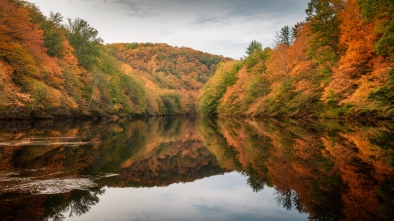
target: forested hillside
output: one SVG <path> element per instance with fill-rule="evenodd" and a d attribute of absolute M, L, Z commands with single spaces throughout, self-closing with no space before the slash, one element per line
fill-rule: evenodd
<path fill-rule="evenodd" d="M 107 45 L 106 47 L 118 60 L 122 62 L 122 68 L 125 74 L 130 75 L 141 83 L 146 90 L 146 96 L 148 100 L 148 108 L 144 111 L 151 115 L 174 114 L 196 114 L 197 99 L 201 89 L 209 78 L 214 74 L 219 62 L 226 59 L 220 56 L 215 56 L 188 48 L 183 48 L 172 47 L 165 44 L 152 44 L 148 43 L 142 44 L 132 43 L 130 44 L 117 44 Z"/>
<path fill-rule="evenodd" d="M 134 43 L 104 44 L 97 31 L 81 18 L 66 19 L 59 13 L 52 13 L 46 18 L 34 4 L 19 0 L 0 0 L 0 119 L 99 116 L 158 115 L 188 114 L 227 115 L 279 116 L 300 117 L 371 117 L 394 118 L 394 112 L 394 46 L 394 3 L 389 0 L 311 0 L 306 11 L 306 20 L 292 27 L 284 26 L 276 35 L 274 47 L 269 48 L 257 41 L 252 41 L 246 51 L 245 57 L 238 61 L 185 48 L 172 47 L 166 44 Z"/>
<path fill-rule="evenodd" d="M 220 66 L 216 73 L 207 83 L 203 89 L 199 102 L 199 111 L 204 114 L 271 116 L 307 117 L 371 117 L 394 118 L 394 72 L 393 67 L 394 57 L 394 2 L 389 0 L 311 0 L 306 11 L 306 21 L 299 23 L 292 28 L 285 26 L 277 33 L 274 49 L 263 48 L 261 43 L 253 40 L 247 49 L 245 58 L 236 62 L 228 62 Z"/>
<path fill-rule="evenodd" d="M 214 73 L 219 62 L 226 60 L 223 56 L 216 56 L 186 48 L 176 48 L 163 44 L 126 44 L 104 45 L 102 39 L 98 37 L 98 32 L 83 19 L 64 19 L 60 13 L 51 13 L 49 17 L 44 16 L 34 4 L 18 0 L 0 0 L 0 118 L 4 119 L 21 118 L 49 118 L 56 117 L 148 115 L 189 114 L 196 113 L 196 100 L 200 89 L 210 76 Z"/>

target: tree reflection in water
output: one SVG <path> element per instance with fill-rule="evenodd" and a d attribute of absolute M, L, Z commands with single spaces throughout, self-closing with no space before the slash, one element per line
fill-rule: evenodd
<path fill-rule="evenodd" d="M 105 190 L 98 188 L 94 189 L 90 189 L 89 191 L 77 190 L 72 191 L 68 196 L 58 194 L 49 196 L 46 200 L 45 204 L 51 205 L 47 209 L 44 220 L 49 220 L 60 221 L 65 218 L 64 213 L 67 212 L 69 217 L 76 216 L 81 216 L 89 211 L 91 207 L 99 203 L 99 197 L 97 196 L 104 194 Z"/>
<path fill-rule="evenodd" d="M 266 186 L 274 186 L 277 191 L 277 202 L 287 209 L 295 208 L 300 212 L 308 212 L 311 220 L 369 220 L 378 219 L 385 220 L 392 216 L 393 211 L 392 203 L 393 199 L 392 188 L 384 188 L 387 182 L 392 186 L 394 181 L 392 162 L 393 149 L 391 148 L 393 140 L 390 135 L 393 131 L 393 122 L 355 123 L 332 121 L 304 121 L 269 119 L 260 120 L 245 118 L 228 118 L 212 119 L 206 118 L 199 121 L 199 127 L 202 138 L 208 149 L 215 154 L 222 168 L 234 169 L 248 176 L 248 184 L 257 192 Z M 378 194 L 383 189 L 384 194 Z"/>
<path fill-rule="evenodd" d="M 299 199 L 298 195 L 297 194 L 294 190 L 286 190 L 276 189 L 277 191 L 277 195 L 276 199 L 278 204 L 279 205 L 288 210 L 296 209 L 297 210 L 301 213 L 305 213 L 307 212 L 305 207 Z"/>
<path fill-rule="evenodd" d="M 171 118 L 144 118 L 135 120 L 67 122 L 44 121 L 32 123 L 21 122 L 2 123 L 0 134 L 0 171 L 5 171 L 0 174 L 0 211 L 5 220 L 23 219 L 27 217 L 31 220 L 61 220 L 68 216 L 81 216 L 86 213 L 95 205 L 99 203 L 99 196 L 104 194 L 104 186 L 116 188 L 122 187 L 140 187 L 167 186 L 174 183 L 187 182 L 235 170 L 245 176 L 249 186 L 257 193 L 267 187 L 275 187 L 277 204 L 287 210 L 296 210 L 301 213 L 309 213 L 310 220 L 321 220 L 388 219 L 393 216 L 394 201 L 393 178 L 394 153 L 393 142 L 394 128 L 392 122 L 356 123 L 329 121 L 303 121 L 270 119 L 170 117 Z M 29 195 L 22 188 L 27 180 L 48 180 L 69 177 L 83 177 L 93 180 L 95 187 L 77 189 L 61 193 Z M 3 192 L 10 185 L 21 187 L 19 192 Z M 35 143 L 38 138 L 46 143 Z"/>

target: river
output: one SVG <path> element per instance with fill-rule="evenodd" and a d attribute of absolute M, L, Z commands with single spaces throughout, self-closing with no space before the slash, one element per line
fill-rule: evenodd
<path fill-rule="evenodd" d="M 147 118 L 91 121 L 71 120 L 66 121 L 54 120 L 29 122 L 25 121 L 0 122 L 0 208 L 1 220 L 390 220 L 394 215 L 394 123 L 390 121 L 364 122 L 350 122 L 331 120 L 311 120 L 189 117 L 153 117 Z"/>

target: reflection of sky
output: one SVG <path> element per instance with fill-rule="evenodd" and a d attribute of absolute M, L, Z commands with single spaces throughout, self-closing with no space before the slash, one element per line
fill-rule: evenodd
<path fill-rule="evenodd" d="M 253 192 L 252 188 L 247 185 L 246 178 L 238 173 L 234 172 L 226 174 L 203 179 L 190 183 L 180 183 L 171 185 L 167 187 L 153 188 L 108 188 L 104 195 L 100 196 L 100 201 L 97 205 L 93 206 L 89 212 L 79 217 L 73 217 L 69 220 L 191 220 L 240 220 L 244 221 L 251 220 L 307 220 L 309 214 L 300 214 L 295 210 L 288 211 L 277 205 L 275 191 L 273 188 L 266 187 L 261 191 L 257 193 Z M 65 213 L 66 218 L 69 213 Z"/>

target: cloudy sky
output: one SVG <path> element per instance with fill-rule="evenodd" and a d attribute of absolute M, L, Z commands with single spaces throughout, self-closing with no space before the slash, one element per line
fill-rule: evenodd
<path fill-rule="evenodd" d="M 125 42 L 141 42 L 164 43 L 174 46 L 180 46 L 189 47 L 206 52 L 227 56 L 237 59 L 244 55 L 245 49 L 252 40 L 256 40 L 262 43 L 264 47 L 271 46 L 276 32 L 285 25 L 292 26 L 296 23 L 305 19 L 305 9 L 309 0 L 54 0 L 29 0 L 37 5 L 46 16 L 50 11 L 59 12 L 66 18 L 82 18 L 88 21 L 90 25 L 99 31 L 99 35 L 106 43 Z"/>

